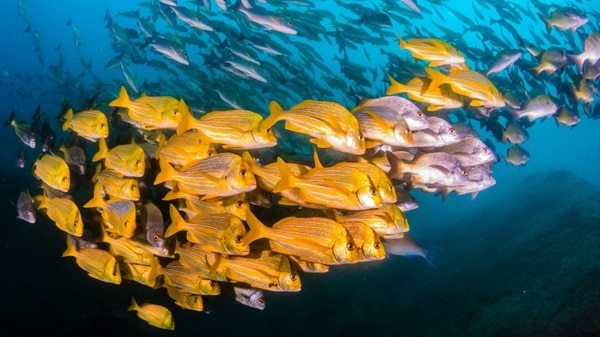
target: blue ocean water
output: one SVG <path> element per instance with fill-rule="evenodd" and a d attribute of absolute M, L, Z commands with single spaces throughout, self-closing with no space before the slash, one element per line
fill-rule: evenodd
<path fill-rule="evenodd" d="M 514 167 L 502 159 L 492 167 L 496 185 L 480 192 L 473 201 L 469 195 L 451 195 L 445 200 L 428 192 L 412 191 L 420 207 L 407 213 L 411 235 L 425 247 L 438 247 L 435 270 L 423 260 L 392 256 L 382 261 L 334 267 L 326 274 L 302 274 L 303 287 L 300 293 L 266 293 L 267 309 L 260 311 L 217 299 L 210 315 L 183 310 L 172 304 L 164 292 L 129 282 L 116 286 L 88 278 L 70 258 L 61 258 L 65 235 L 40 214 L 38 224 L 29 224 L 17 219 L 14 205 L 20 189 L 38 186 L 29 168 L 41 150 L 26 150 L 27 166 L 19 169 L 15 163 L 21 146 L 10 126 L 0 132 L 3 185 L 5 189 L 2 211 L 5 220 L 0 236 L 5 273 L 1 285 L 6 298 L 1 304 L 6 326 L 18 329 L 14 336 L 36 333 L 61 336 L 79 336 L 238 335 L 318 336 L 322 335 L 443 336 L 561 336 L 600 333 L 598 311 L 588 313 L 588 308 L 600 308 L 598 288 L 587 281 L 598 274 L 597 213 L 593 212 L 599 186 L 600 144 L 597 120 L 586 115 L 581 104 L 574 104 L 568 90 L 574 65 L 567 65 L 564 72 L 531 76 L 525 67 L 531 63 L 513 64 L 533 94 L 541 86 L 579 112 L 582 121 L 572 128 L 556 124 L 553 118 L 537 121 L 527 129 L 530 137 L 523 145 L 532 157 L 524 166 Z M 231 108 L 218 94 L 223 94 L 242 106 L 267 116 L 269 101 L 276 100 L 289 107 L 305 99 L 331 100 L 352 108 L 360 98 L 384 96 L 388 85 L 386 74 L 399 69 L 399 62 L 416 63 L 407 50 L 400 50 L 397 37 L 439 38 L 458 47 L 473 70 L 485 71 L 494 52 L 509 48 L 521 49 L 524 59 L 534 60 L 507 27 L 515 28 L 521 39 L 544 50 L 556 46 L 572 54 L 581 53 L 588 33 L 598 32 L 598 11 L 591 1 L 560 2 L 418 1 L 422 13 L 415 13 L 399 1 L 378 1 L 356 4 L 340 1 L 255 1 L 254 6 L 297 27 L 297 36 L 263 29 L 240 13 L 220 9 L 215 1 L 204 1 L 178 1 L 178 5 L 199 12 L 214 28 L 213 33 L 192 28 L 176 18 L 174 27 L 165 20 L 174 16 L 157 1 L 140 2 L 102 1 L 3 1 L 0 42 L 4 50 L 0 57 L 0 110 L 5 119 L 15 110 L 17 120 L 29 120 L 38 105 L 50 116 L 58 116 L 65 98 L 78 107 L 99 91 L 99 101 L 105 103 L 115 98 L 121 85 L 134 92 L 121 67 L 107 69 L 108 62 L 123 52 L 122 63 L 135 74 L 134 84 L 150 94 L 183 97 L 198 111 Z M 232 48 L 242 46 L 249 56 L 257 55 L 263 66 L 252 66 L 266 77 L 268 84 L 241 77 L 208 62 L 211 52 L 226 53 L 220 43 L 227 38 Z M 186 48 L 191 65 L 182 65 L 142 46 L 145 38 L 133 14 L 138 8 L 140 17 L 153 21 L 155 32 L 180 36 Z M 168 306 L 174 312 L 176 331 L 168 332 L 149 327 L 127 310 L 132 296 Z M 590 20 L 575 32 L 552 30 L 549 34 L 537 13 L 547 8 L 546 17 L 556 6 L 577 7 Z M 392 28 L 363 22 L 355 5 L 390 15 Z M 491 139 L 497 154 L 504 157 L 510 145 L 500 143 L 474 119 L 472 125 L 482 139 Z M 250 47 L 243 39 L 251 37 L 284 53 L 276 56 Z M 106 17 L 129 32 L 131 40 L 117 40 Z M 362 84 L 343 71 L 343 65 L 361 71 Z M 518 18 L 500 17 L 494 6 L 500 6 Z M 164 61 L 169 70 L 160 69 L 147 60 Z M 334 78 L 344 83 L 336 87 L 323 78 Z M 134 61 L 129 53 L 146 57 L 145 61 Z M 308 30 L 308 22 L 318 22 L 316 30 Z M 159 7 L 167 11 L 166 18 L 155 11 Z M 59 122 L 51 117 L 51 126 L 58 130 Z M 74 29 L 82 45 L 77 51 Z M 473 22 L 466 22 L 454 13 L 463 14 Z M 491 315 L 497 317 L 495 326 L 489 325 Z"/>

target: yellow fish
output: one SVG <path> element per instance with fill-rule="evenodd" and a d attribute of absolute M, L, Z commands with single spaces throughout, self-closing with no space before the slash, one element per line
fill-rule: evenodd
<path fill-rule="evenodd" d="M 118 145 L 109 150 L 104 139 L 99 140 L 99 150 L 92 160 L 97 161 L 104 159 L 104 166 L 126 177 L 141 177 L 144 175 L 146 167 L 145 154 L 143 148 L 136 144 L 130 144 Z"/>
<path fill-rule="evenodd" d="M 342 215 L 340 214 L 336 215 L 335 220 L 343 224 L 347 222 L 361 222 L 374 229 L 378 236 L 386 238 L 392 238 L 403 237 L 403 234 L 409 230 L 409 225 L 406 216 L 396 204 L 384 204 L 380 208 L 358 211 L 350 211 Z"/>
<path fill-rule="evenodd" d="M 136 208 L 134 203 L 129 200 L 121 200 L 105 201 L 102 196 L 100 190 L 100 185 L 96 184 L 94 187 L 94 197 L 83 206 L 85 208 L 97 208 L 101 209 L 101 216 L 108 232 L 113 232 L 124 237 L 129 238 L 133 237 L 136 227 Z"/>
<path fill-rule="evenodd" d="M 145 303 L 141 305 L 137 304 L 134 297 L 132 297 L 132 302 L 127 311 L 137 311 L 137 316 L 148 323 L 150 325 L 159 328 L 169 330 L 175 330 L 175 324 L 173 319 L 172 314 L 166 307 L 160 305 L 149 303 Z"/>
<path fill-rule="evenodd" d="M 197 197 L 189 197 L 185 199 L 185 207 L 179 209 L 183 211 L 191 218 L 201 213 L 205 214 L 226 213 L 232 214 L 241 219 L 245 220 L 246 213 L 250 207 L 247 201 L 247 193 L 241 193 L 230 197 L 218 198 L 207 200 L 202 200 Z"/>
<path fill-rule="evenodd" d="M 425 68 L 426 72 L 430 76 L 431 80 L 428 91 L 439 87 L 444 84 L 449 84 L 453 92 L 471 99 L 469 106 L 477 107 L 496 108 L 500 108 L 504 106 L 505 102 L 502 96 L 492 82 L 484 75 L 475 71 L 467 70 L 451 69 L 450 74 L 446 75 L 431 68 Z"/>
<path fill-rule="evenodd" d="M 296 292 L 301 290 L 301 283 L 300 278 L 287 256 L 268 250 L 263 250 L 259 251 L 252 251 L 248 256 L 237 256 L 225 257 L 221 255 L 216 255 L 216 260 L 208 262 L 211 264 L 211 278 L 218 280 L 224 280 L 242 282 L 249 284 L 252 287 L 270 291 L 275 291 Z"/>
<path fill-rule="evenodd" d="M 346 223 L 341 223 L 349 232 L 359 254 L 357 262 L 363 262 L 375 260 L 381 260 L 385 258 L 386 252 L 384 247 L 380 239 L 372 228 L 361 222 L 344 222 Z"/>
<path fill-rule="evenodd" d="M 183 291 L 176 287 L 164 284 L 163 287 L 166 288 L 168 296 L 173 299 L 175 304 L 184 309 L 196 311 L 204 311 L 204 303 L 203 299 L 201 295 L 192 294 Z"/>
<path fill-rule="evenodd" d="M 360 126 L 358 121 L 354 115 L 339 103 L 324 101 L 306 100 L 285 111 L 276 101 L 272 101 L 269 106 L 270 111 L 276 121 L 285 120 L 285 129 L 294 132 L 310 136 L 310 142 L 315 144 L 321 148 L 331 148 L 338 151 L 358 155 L 362 155 L 365 151 L 365 140 L 360 130 Z"/>
<path fill-rule="evenodd" d="M 134 178 L 130 178 L 124 177 L 120 174 L 110 169 L 101 169 L 101 165 L 98 165 L 98 172 L 92 179 L 92 181 L 96 181 L 96 184 L 99 184 L 102 197 L 107 195 L 112 198 L 126 200 L 137 201 L 140 197 L 140 193 L 138 181 Z"/>
<path fill-rule="evenodd" d="M 335 167 L 328 167 L 315 169 L 300 177 L 294 175 L 282 159 L 278 158 L 278 167 L 280 171 L 281 178 L 273 188 L 273 192 L 278 193 L 288 190 L 295 195 L 291 200 L 293 204 L 298 200 L 302 201 L 301 205 L 319 208 L 324 207 L 351 210 L 359 210 L 379 207 L 382 203 L 381 195 L 371 179 L 366 173 L 354 168 L 347 168 L 339 169 Z"/>
<path fill-rule="evenodd" d="M 157 257 L 152 256 L 151 265 L 138 264 L 130 263 L 125 261 L 119 262 L 119 268 L 123 279 L 131 280 L 154 289 L 159 288 L 160 284 L 158 277 L 160 275 L 160 271 L 161 267 Z"/>
<path fill-rule="evenodd" d="M 299 258 L 295 256 L 289 255 L 291 256 L 288 256 L 293 263 L 304 272 L 309 273 L 325 273 L 329 271 L 329 266 L 324 264 L 308 261 Z"/>
<path fill-rule="evenodd" d="M 179 255 L 179 262 L 183 265 L 193 270 L 200 275 L 206 278 L 209 278 L 220 281 L 226 281 L 226 278 L 220 279 L 216 279 L 210 275 L 211 273 L 212 264 L 208 262 L 217 260 L 217 253 L 207 251 L 200 246 L 191 242 L 187 242 L 181 245 L 177 242 L 175 249 L 175 254 Z"/>
<path fill-rule="evenodd" d="M 84 225 L 78 206 L 72 200 L 64 198 L 55 198 L 49 199 L 44 193 L 41 197 L 41 201 L 37 209 L 46 209 L 46 214 L 55 224 L 61 230 L 77 237 L 82 237 Z"/>
<path fill-rule="evenodd" d="M 448 43 L 438 39 L 432 38 L 425 38 L 423 39 L 413 38 L 406 42 L 399 35 L 400 48 L 409 50 L 414 58 L 422 60 L 428 61 L 430 66 L 437 67 L 444 65 L 452 65 L 467 69 L 468 68 L 465 63 L 465 58 L 456 48 Z"/>
<path fill-rule="evenodd" d="M 117 261 L 113 255 L 106 251 L 99 248 L 94 248 L 88 247 L 77 250 L 70 237 L 67 234 L 67 249 L 63 252 L 62 257 L 66 257 L 68 256 L 75 257 L 77 265 L 88 273 L 89 276 L 98 280 L 109 283 L 120 284 L 121 282 L 121 273 Z"/>
<path fill-rule="evenodd" d="M 176 167 L 182 167 L 195 160 L 204 159 L 216 154 L 217 152 L 213 144 L 206 142 L 200 140 L 196 130 L 190 130 L 180 135 L 174 134 L 168 141 L 164 142 L 164 135 L 159 138 L 159 146 L 156 154 L 157 158 L 163 158 L 172 165 Z"/>
<path fill-rule="evenodd" d="M 161 273 L 164 277 L 165 284 L 167 285 L 176 287 L 185 292 L 198 295 L 219 295 L 221 291 L 219 283 L 213 280 L 205 278 L 198 274 L 188 267 L 182 265 L 177 261 L 173 261 L 165 267 L 161 268 Z"/>
<path fill-rule="evenodd" d="M 118 98 L 110 102 L 108 106 L 115 107 L 128 108 L 128 116 L 134 121 L 140 124 L 141 127 L 147 130 L 162 129 L 171 129 L 175 130 L 181 121 L 181 116 L 180 111 L 188 108 L 182 99 L 178 100 L 169 96 L 155 96 L 153 97 L 143 94 L 135 100 L 131 100 L 124 86 L 121 86 Z"/>
<path fill-rule="evenodd" d="M 174 205 L 170 204 L 171 225 L 165 230 L 165 237 L 169 237 L 180 231 L 187 231 L 187 240 L 199 245 L 200 247 L 209 251 L 231 255 L 247 255 L 250 250 L 249 245 L 242 242 L 246 234 L 246 229 L 240 218 L 228 213 L 204 214 L 200 213 L 188 222 L 183 219 Z"/>
<path fill-rule="evenodd" d="M 65 115 L 66 119 L 62 126 L 63 131 L 70 129 L 78 135 L 88 140 L 95 142 L 99 139 L 108 137 L 109 133 L 109 127 L 106 115 L 102 111 L 96 110 L 85 110 L 78 113 L 74 114 L 72 109 L 69 109 Z"/>
<path fill-rule="evenodd" d="M 67 162 L 62 158 L 58 156 L 50 154 L 44 154 L 39 158 L 37 159 L 32 168 L 34 176 L 35 176 L 51 188 L 64 192 L 68 192 L 70 188 L 70 171 Z"/>
<path fill-rule="evenodd" d="M 182 134 L 186 131 L 192 129 L 196 129 L 202 140 L 211 143 L 215 143 L 222 144 L 224 149 L 256 149 L 277 146 L 277 140 L 271 128 L 274 123 L 274 118 L 264 120 L 262 116 L 255 112 L 247 110 L 235 110 L 213 111 L 202 116 L 199 120 L 195 119 L 189 110 L 181 110 L 182 120 L 177 129 L 177 134 Z"/>
<path fill-rule="evenodd" d="M 329 265 L 352 263 L 357 262 L 359 258 L 355 243 L 347 229 L 339 223 L 326 217 L 309 217 L 305 218 L 291 217 L 284 218 L 270 227 L 264 225 L 250 212 L 247 216 L 247 222 L 250 230 L 243 241 L 248 244 L 259 239 L 265 238 L 269 239 L 270 249 L 283 254 L 296 256 L 304 260 Z"/>
<path fill-rule="evenodd" d="M 208 199 L 218 197 L 225 197 L 253 190 L 256 186 L 256 179 L 240 156 L 233 153 L 226 152 L 217 154 L 207 158 L 191 162 L 179 170 L 174 169 L 165 159 L 159 159 L 160 171 L 157 175 L 154 182 L 154 185 L 168 181 L 175 181 L 182 192 L 197 195 L 203 195 L 203 199 Z"/>
<path fill-rule="evenodd" d="M 436 88 L 430 88 L 431 79 L 424 77 L 415 77 L 406 84 L 402 84 L 395 80 L 395 79 L 388 75 L 390 81 L 390 85 L 385 93 L 388 95 L 392 95 L 400 93 L 405 93 L 411 100 L 428 104 L 427 111 L 436 111 L 444 109 L 455 109 L 463 107 L 463 103 L 458 95 L 445 86 L 441 86 Z"/>

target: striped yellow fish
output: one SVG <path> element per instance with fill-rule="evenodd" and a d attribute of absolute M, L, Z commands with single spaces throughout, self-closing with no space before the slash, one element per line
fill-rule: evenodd
<path fill-rule="evenodd" d="M 450 74 L 446 75 L 431 68 L 425 69 L 431 80 L 428 91 L 432 90 L 439 87 L 444 84 L 449 84 L 453 92 L 471 99 L 469 105 L 475 107 L 500 108 L 504 106 L 505 102 L 498 90 L 490 80 L 484 75 L 475 71 L 467 70 L 451 69 Z"/>
<path fill-rule="evenodd" d="M 164 277 L 165 284 L 167 285 L 176 287 L 183 291 L 193 294 L 200 295 L 220 295 L 221 290 L 218 282 L 206 278 L 187 267 L 182 265 L 177 261 L 173 261 L 166 266 L 161 268 L 160 272 Z"/>
<path fill-rule="evenodd" d="M 162 129 L 176 129 L 181 120 L 180 110 L 188 108 L 183 100 L 178 100 L 169 96 L 148 96 L 143 94 L 135 100 L 131 100 L 124 86 L 121 86 L 119 96 L 108 104 L 112 107 L 128 108 L 128 115 L 131 119 L 139 124 L 139 126 L 147 130 Z"/>
<path fill-rule="evenodd" d="M 232 214 L 241 219 L 245 220 L 246 213 L 249 209 L 248 194 L 251 192 L 247 192 L 228 197 L 211 199 L 209 200 L 202 200 L 198 197 L 193 196 L 185 199 L 185 207 L 180 207 L 179 209 L 187 214 L 190 219 L 201 213 L 205 214 L 226 213 Z"/>
<path fill-rule="evenodd" d="M 159 139 L 159 144 L 156 156 L 164 159 L 172 165 L 176 167 L 182 167 L 193 161 L 207 158 L 217 153 L 213 144 L 206 142 L 200 140 L 197 131 L 191 130 L 180 135 L 174 134 L 168 141 L 164 142 L 164 134 Z"/>
<path fill-rule="evenodd" d="M 177 134 L 182 134 L 186 131 L 192 129 L 196 129 L 203 141 L 214 143 L 222 144 L 224 149 L 256 149 L 277 146 L 277 140 L 271 128 L 273 125 L 273 118 L 264 120 L 262 116 L 255 112 L 247 110 L 235 110 L 213 111 L 202 116 L 199 120 L 194 118 L 189 110 L 181 110 L 182 118 L 181 122 L 177 128 Z"/>
<path fill-rule="evenodd" d="M 101 216 L 107 231 L 129 238 L 133 237 L 136 227 L 136 208 L 134 203 L 129 200 L 113 200 L 105 201 L 102 197 L 99 184 L 94 185 L 94 191 L 93 198 L 83 205 L 84 208 L 97 208 L 101 210 Z"/>
<path fill-rule="evenodd" d="M 401 93 L 405 93 L 411 100 L 428 104 L 427 111 L 436 111 L 444 109 L 454 109 L 463 107 L 463 103 L 458 95 L 445 86 L 442 86 L 435 88 L 430 87 L 431 81 L 428 77 L 416 77 L 412 79 L 406 84 L 402 84 L 395 80 L 395 79 L 388 75 L 390 81 L 390 85 L 386 92 L 387 95 L 391 95 Z"/>
<path fill-rule="evenodd" d="M 176 287 L 167 285 L 166 284 L 162 287 L 166 288 L 168 296 L 172 298 L 175 304 L 184 309 L 196 311 L 204 311 L 204 302 L 202 296 L 188 293 L 183 291 Z"/>
<path fill-rule="evenodd" d="M 161 267 L 157 257 L 152 255 L 152 257 L 150 265 L 138 264 L 131 263 L 124 261 L 119 261 L 119 268 L 121 272 L 122 279 L 131 280 L 154 289 L 159 288 L 160 284 L 159 279 Z"/>
<path fill-rule="evenodd" d="M 104 166 L 126 177 L 141 177 L 144 175 L 146 167 L 145 154 L 143 148 L 137 144 L 130 144 L 118 145 L 108 150 L 105 140 L 101 139 L 99 142 L 99 150 L 92 160 L 97 161 L 104 159 Z"/>
<path fill-rule="evenodd" d="M 170 206 L 171 225 L 165 230 L 165 237 L 169 237 L 180 231 L 187 231 L 187 240 L 200 246 L 200 247 L 209 251 L 231 255 L 247 255 L 250 250 L 249 245 L 242 242 L 246 234 L 246 229 L 240 218 L 228 213 L 204 214 L 199 214 L 188 222 L 184 220 L 172 203 Z"/>
<path fill-rule="evenodd" d="M 36 161 L 33 165 L 32 169 L 34 176 L 50 187 L 63 192 L 68 192 L 70 188 L 70 183 L 71 181 L 69 168 L 67 162 L 62 158 L 58 156 L 46 153 L 36 160 Z"/>
<path fill-rule="evenodd" d="M 247 216 L 247 223 L 250 229 L 243 242 L 248 244 L 259 239 L 266 238 L 270 240 L 269 244 L 272 250 L 283 254 L 296 256 L 304 260 L 329 265 L 353 263 L 360 259 L 354 242 L 348 230 L 341 224 L 331 219 L 324 217 L 308 217 L 304 218 L 294 217 L 287 217 L 279 221 L 271 227 L 264 226 L 251 212 Z"/>
<path fill-rule="evenodd" d="M 79 208 L 72 200 L 65 198 L 48 198 L 45 193 L 41 197 L 41 201 L 37 209 L 46 209 L 46 214 L 55 224 L 58 228 L 65 232 L 77 237 L 81 237 L 83 233 L 84 225 Z"/>
<path fill-rule="evenodd" d="M 229 196 L 253 190 L 256 186 L 256 181 L 252 173 L 239 155 L 228 153 L 220 153 L 210 157 L 192 162 L 178 170 L 175 169 L 163 159 L 159 159 L 160 171 L 157 175 L 154 182 L 155 185 L 168 181 L 175 181 L 182 192 L 197 195 L 203 195 L 203 199 Z"/>
<path fill-rule="evenodd" d="M 134 297 L 132 297 L 132 302 L 127 311 L 137 311 L 137 316 L 148 323 L 150 325 L 159 328 L 167 330 L 175 330 L 175 325 L 172 314 L 166 307 L 160 305 L 149 303 L 145 303 L 141 305 L 137 304 Z"/>
<path fill-rule="evenodd" d="M 342 224 L 346 222 L 361 222 L 374 229 L 378 236 L 386 238 L 394 238 L 403 237 L 403 233 L 408 231 L 409 227 L 407 219 L 404 214 L 396 204 L 384 204 L 380 208 L 358 211 L 350 211 L 345 214 L 340 214 L 336 215 L 335 219 Z"/>
<path fill-rule="evenodd" d="M 345 222 L 341 223 L 349 232 L 356 247 L 358 254 L 357 262 L 364 262 L 384 259 L 386 255 L 385 249 L 380 239 L 372 228 L 361 222 Z"/>
<path fill-rule="evenodd" d="M 310 141 L 321 148 L 331 148 L 338 151 L 358 155 L 362 155 L 365 151 L 365 139 L 361 133 L 359 123 L 355 116 L 343 106 L 337 103 L 325 101 L 306 100 L 285 111 L 276 101 L 272 101 L 269 106 L 271 115 L 276 116 L 274 121 L 285 120 L 285 129 L 294 132 L 310 136 Z"/>
<path fill-rule="evenodd" d="M 75 257 L 77 265 L 88 273 L 89 276 L 98 280 L 109 283 L 120 284 L 122 279 L 119 267 L 117 261 L 114 256 L 107 251 L 97 248 L 88 247 L 77 250 L 70 237 L 67 234 L 67 249 L 63 252 L 62 257 Z"/>
<path fill-rule="evenodd" d="M 109 133 L 109 127 L 106 115 L 102 111 L 96 110 L 87 110 L 74 114 L 72 109 L 69 109 L 65 115 L 65 121 L 62 126 L 63 131 L 70 129 L 78 135 L 86 139 L 94 142 L 99 139 L 108 137 Z"/>
<path fill-rule="evenodd" d="M 417 38 L 413 38 L 406 42 L 398 35 L 401 50 L 402 49 L 406 49 L 410 51 L 412 56 L 417 59 L 428 61 L 430 66 L 437 67 L 444 65 L 452 65 L 464 68 L 468 68 L 465 63 L 465 57 L 455 47 L 444 41 L 433 38 L 427 38 L 421 39 Z"/>
<path fill-rule="evenodd" d="M 140 193 L 138 181 L 134 178 L 130 178 L 124 177 L 120 174 L 110 169 L 101 169 L 101 165 L 97 165 L 99 171 L 92 179 L 92 181 L 96 181 L 96 184 L 99 184 L 102 196 L 108 196 L 112 198 L 126 200 L 137 201 L 140 197 Z"/>

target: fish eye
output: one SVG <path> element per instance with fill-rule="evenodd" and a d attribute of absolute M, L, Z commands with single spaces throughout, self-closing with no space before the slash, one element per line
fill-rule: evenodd
<path fill-rule="evenodd" d="M 296 281 L 297 277 L 296 274 L 292 274 L 291 273 L 290 278 L 292 281 Z"/>
<path fill-rule="evenodd" d="M 350 243 L 347 243 L 346 247 L 348 251 L 353 251 L 355 247 L 354 244 Z"/>
<path fill-rule="evenodd" d="M 240 243 L 242 242 L 243 236 L 241 235 L 237 235 L 235 238 L 235 242 L 239 244 Z"/>
<path fill-rule="evenodd" d="M 257 300 L 259 304 L 264 304 L 265 302 L 263 297 L 261 297 Z"/>
<path fill-rule="evenodd" d="M 489 148 L 485 147 L 484 150 L 485 153 L 488 153 L 490 151 Z"/>
<path fill-rule="evenodd" d="M 236 204 L 237 209 L 238 208 L 242 208 L 244 204 L 242 201 L 238 201 Z"/>
<path fill-rule="evenodd" d="M 358 137 L 358 139 L 362 141 L 364 138 L 365 137 L 361 134 L 359 134 Z"/>
<path fill-rule="evenodd" d="M 161 238 L 156 234 L 153 236 L 153 240 L 156 242 Z"/>
<path fill-rule="evenodd" d="M 370 194 L 374 196 L 375 195 L 376 195 L 378 191 L 374 188 L 371 188 L 369 191 Z"/>
<path fill-rule="evenodd" d="M 104 129 L 106 125 L 104 124 L 106 123 L 100 123 L 99 127 L 101 128 L 99 129 Z"/>
<path fill-rule="evenodd" d="M 131 191 L 134 191 L 136 189 L 135 185 L 131 185 L 130 188 Z"/>
<path fill-rule="evenodd" d="M 174 111 L 173 109 L 173 114 L 174 116 L 178 115 L 178 111 L 176 108 Z"/>
<path fill-rule="evenodd" d="M 215 281 L 214 280 L 210 280 L 209 282 L 209 286 L 212 287 L 216 286 L 215 285 Z"/>
<path fill-rule="evenodd" d="M 129 223 L 129 220 L 127 220 L 124 222 L 124 226 L 127 227 L 128 227 Z"/>
<path fill-rule="evenodd" d="M 243 177 L 245 177 L 247 173 L 247 170 L 245 169 L 241 169 L 243 170 L 240 170 L 239 174 Z"/>
<path fill-rule="evenodd" d="M 30 217 L 32 214 L 32 212 L 30 211 L 26 211 L 26 216 Z"/>
<path fill-rule="evenodd" d="M 135 164 L 136 167 L 139 167 L 141 163 L 140 160 L 136 160 L 134 164 Z"/>
<path fill-rule="evenodd" d="M 380 249 L 381 246 L 380 245 L 377 241 L 374 245 L 375 250 L 376 249 Z"/>
<path fill-rule="evenodd" d="M 213 151 L 208 151 L 207 153 L 207 157 L 210 157 L 214 155 Z"/>
<path fill-rule="evenodd" d="M 453 134 L 457 131 L 453 128 L 450 128 L 449 131 L 452 135 Z"/>
<path fill-rule="evenodd" d="M 467 174 L 467 172 L 464 168 L 462 171 L 461 169 L 461 174 L 464 176 L 468 175 Z"/>
<path fill-rule="evenodd" d="M 268 192 L 264 192 L 263 191 L 262 196 L 266 198 L 270 198 L 270 193 Z"/>
<path fill-rule="evenodd" d="M 194 303 L 198 303 L 198 296 L 194 296 L 193 299 L 193 301 Z"/>
<path fill-rule="evenodd" d="M 419 111 L 417 114 L 417 117 L 420 118 L 424 117 L 424 114 L 423 113 Z"/>
<path fill-rule="evenodd" d="M 61 178 L 61 182 L 65 183 L 66 181 L 67 183 L 67 178 L 68 177 L 64 176 Z"/>
<path fill-rule="evenodd" d="M 272 132 L 271 128 L 267 128 L 266 131 L 267 133 L 271 133 Z"/>
<path fill-rule="evenodd" d="M 74 220 L 73 225 L 74 228 L 77 228 L 78 226 L 78 220 Z"/>

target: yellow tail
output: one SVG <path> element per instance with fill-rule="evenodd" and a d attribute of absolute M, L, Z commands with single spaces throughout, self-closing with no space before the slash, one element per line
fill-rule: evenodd
<path fill-rule="evenodd" d="M 117 107 L 128 108 L 131 102 L 131 101 L 126 90 L 124 86 L 121 86 L 119 94 L 119 96 L 114 100 L 109 103 L 109 106 L 113 107 Z"/>
<path fill-rule="evenodd" d="M 74 110 L 70 109 L 66 112 L 65 116 L 65 120 L 66 119 L 62 126 L 62 131 L 66 131 L 68 129 L 72 122 L 73 116 L 73 111 Z"/>

